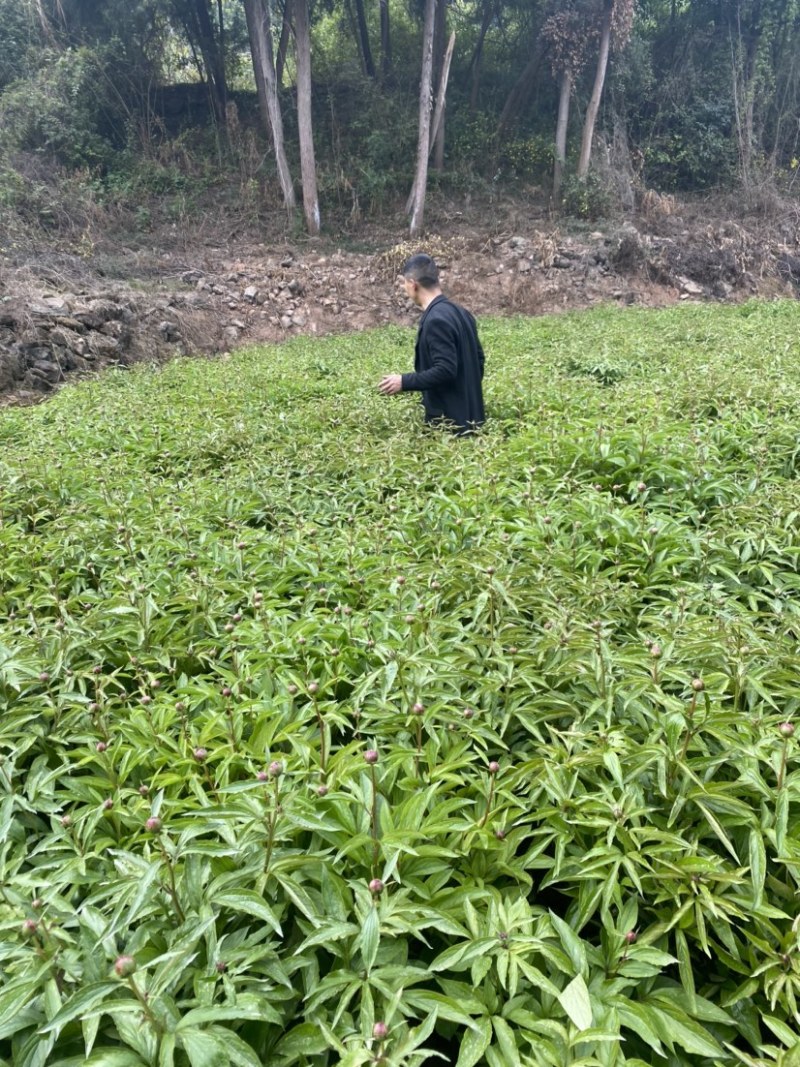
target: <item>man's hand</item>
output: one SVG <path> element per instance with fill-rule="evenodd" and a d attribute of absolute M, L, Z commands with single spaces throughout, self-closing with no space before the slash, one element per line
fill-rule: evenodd
<path fill-rule="evenodd" d="M 399 374 L 391 374 L 384 377 L 380 382 L 378 386 L 379 392 L 388 396 L 394 395 L 402 391 L 402 376 Z"/>

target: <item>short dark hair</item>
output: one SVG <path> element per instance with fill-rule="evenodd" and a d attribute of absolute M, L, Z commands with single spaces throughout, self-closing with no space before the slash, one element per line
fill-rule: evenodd
<path fill-rule="evenodd" d="M 436 288 L 439 283 L 439 273 L 437 265 L 433 258 L 423 253 L 413 255 L 407 260 L 402 269 L 402 276 L 416 282 L 424 289 Z"/>

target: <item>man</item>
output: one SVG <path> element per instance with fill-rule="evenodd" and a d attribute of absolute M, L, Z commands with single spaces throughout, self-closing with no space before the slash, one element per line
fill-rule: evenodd
<path fill-rule="evenodd" d="M 382 379 L 378 387 L 382 394 L 389 396 L 402 392 L 421 391 L 426 422 L 439 421 L 449 425 L 460 435 L 475 431 L 485 420 L 482 386 L 485 360 L 474 317 L 467 311 L 444 296 L 440 287 L 437 265 L 429 255 L 417 254 L 408 260 L 401 271 L 404 293 L 423 310 L 415 346 L 415 373 L 389 374 Z"/>

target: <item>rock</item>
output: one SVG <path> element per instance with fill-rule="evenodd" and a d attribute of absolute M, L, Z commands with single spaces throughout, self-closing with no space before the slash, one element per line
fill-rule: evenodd
<path fill-rule="evenodd" d="M 52 297 L 45 297 L 43 302 L 46 307 L 50 309 L 52 313 L 59 315 L 69 315 L 71 311 L 69 303 L 62 297 L 58 296 Z"/>
<path fill-rule="evenodd" d="M 231 325 L 239 330 L 245 330 L 246 327 L 245 323 L 238 319 L 231 319 Z"/>
<path fill-rule="evenodd" d="M 227 344 L 235 344 L 239 338 L 239 330 L 234 326 L 228 326 L 223 331 L 223 338 Z"/>
<path fill-rule="evenodd" d="M 294 314 L 292 320 L 292 324 L 297 327 L 300 328 L 304 327 L 306 323 L 306 317 L 302 312 L 298 312 Z"/>
<path fill-rule="evenodd" d="M 86 350 L 87 344 L 86 338 L 72 330 L 62 326 L 58 326 L 51 331 L 50 336 L 53 343 L 70 350 L 80 356 L 84 355 Z"/>
<path fill-rule="evenodd" d="M 291 294 L 295 296 L 300 295 L 304 292 L 304 284 L 298 279 L 293 279 L 288 283 L 288 288 Z"/>
<path fill-rule="evenodd" d="M 251 285 L 246 288 L 243 293 L 243 298 L 250 303 L 257 303 L 259 292 L 256 286 Z"/>
<path fill-rule="evenodd" d="M 518 261 L 517 265 L 517 269 L 519 273 L 530 273 L 531 269 L 531 262 L 524 258 Z"/>
<path fill-rule="evenodd" d="M 86 327 L 76 319 L 69 316 L 58 316 L 55 320 L 56 325 L 77 333 L 82 334 L 86 332 Z M 0 325 L 2 325 L 1 320 Z"/>
<path fill-rule="evenodd" d="M 0 352 L 0 393 L 12 390 L 22 376 L 23 372 L 22 361 L 18 352 L 13 351 Z"/>
<path fill-rule="evenodd" d="M 800 285 L 800 257 L 786 253 L 780 256 L 777 261 L 777 265 L 780 276 L 796 285 Z"/>
<path fill-rule="evenodd" d="M 165 320 L 160 323 L 158 327 L 158 331 L 164 340 L 169 343 L 175 342 L 180 339 L 180 333 L 177 324 L 173 322 Z"/>
<path fill-rule="evenodd" d="M 49 387 L 53 385 L 63 378 L 63 373 L 61 368 L 52 355 L 52 353 L 48 353 L 48 358 L 40 358 L 35 360 L 29 364 L 27 377 L 34 383 L 38 381 Z"/>
<path fill-rule="evenodd" d="M 562 255 L 555 255 L 553 259 L 552 265 L 559 269 L 570 269 L 573 264 L 570 259 Z"/>
<path fill-rule="evenodd" d="M 97 299 L 89 302 L 88 308 L 95 316 L 99 318 L 101 323 L 106 322 L 110 320 L 119 318 L 121 314 L 121 309 L 119 304 L 109 299 Z"/>
<path fill-rule="evenodd" d="M 117 340 L 99 333 L 93 332 L 88 339 L 88 348 L 85 354 L 89 359 L 93 356 L 100 356 L 104 358 L 113 358 L 118 354 L 119 344 Z"/>
<path fill-rule="evenodd" d="M 677 279 L 680 285 L 681 291 L 688 296 L 698 296 L 703 295 L 704 291 L 703 287 L 690 279 L 683 276 L 678 276 Z"/>
<path fill-rule="evenodd" d="M 528 243 L 527 239 L 521 236 L 514 236 L 509 239 L 508 244 L 509 248 L 516 251 L 524 249 Z"/>
<path fill-rule="evenodd" d="M 288 315 L 284 314 L 280 319 L 280 325 L 284 330 L 288 330 L 292 325 L 292 318 Z"/>

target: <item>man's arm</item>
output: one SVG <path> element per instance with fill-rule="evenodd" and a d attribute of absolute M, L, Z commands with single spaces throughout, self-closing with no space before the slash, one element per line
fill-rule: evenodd
<path fill-rule="evenodd" d="M 433 365 L 425 371 L 402 374 L 402 391 L 426 391 L 448 384 L 456 379 L 458 370 L 457 335 L 455 329 L 448 322 L 437 319 L 425 325 L 425 342 L 429 349 Z"/>

